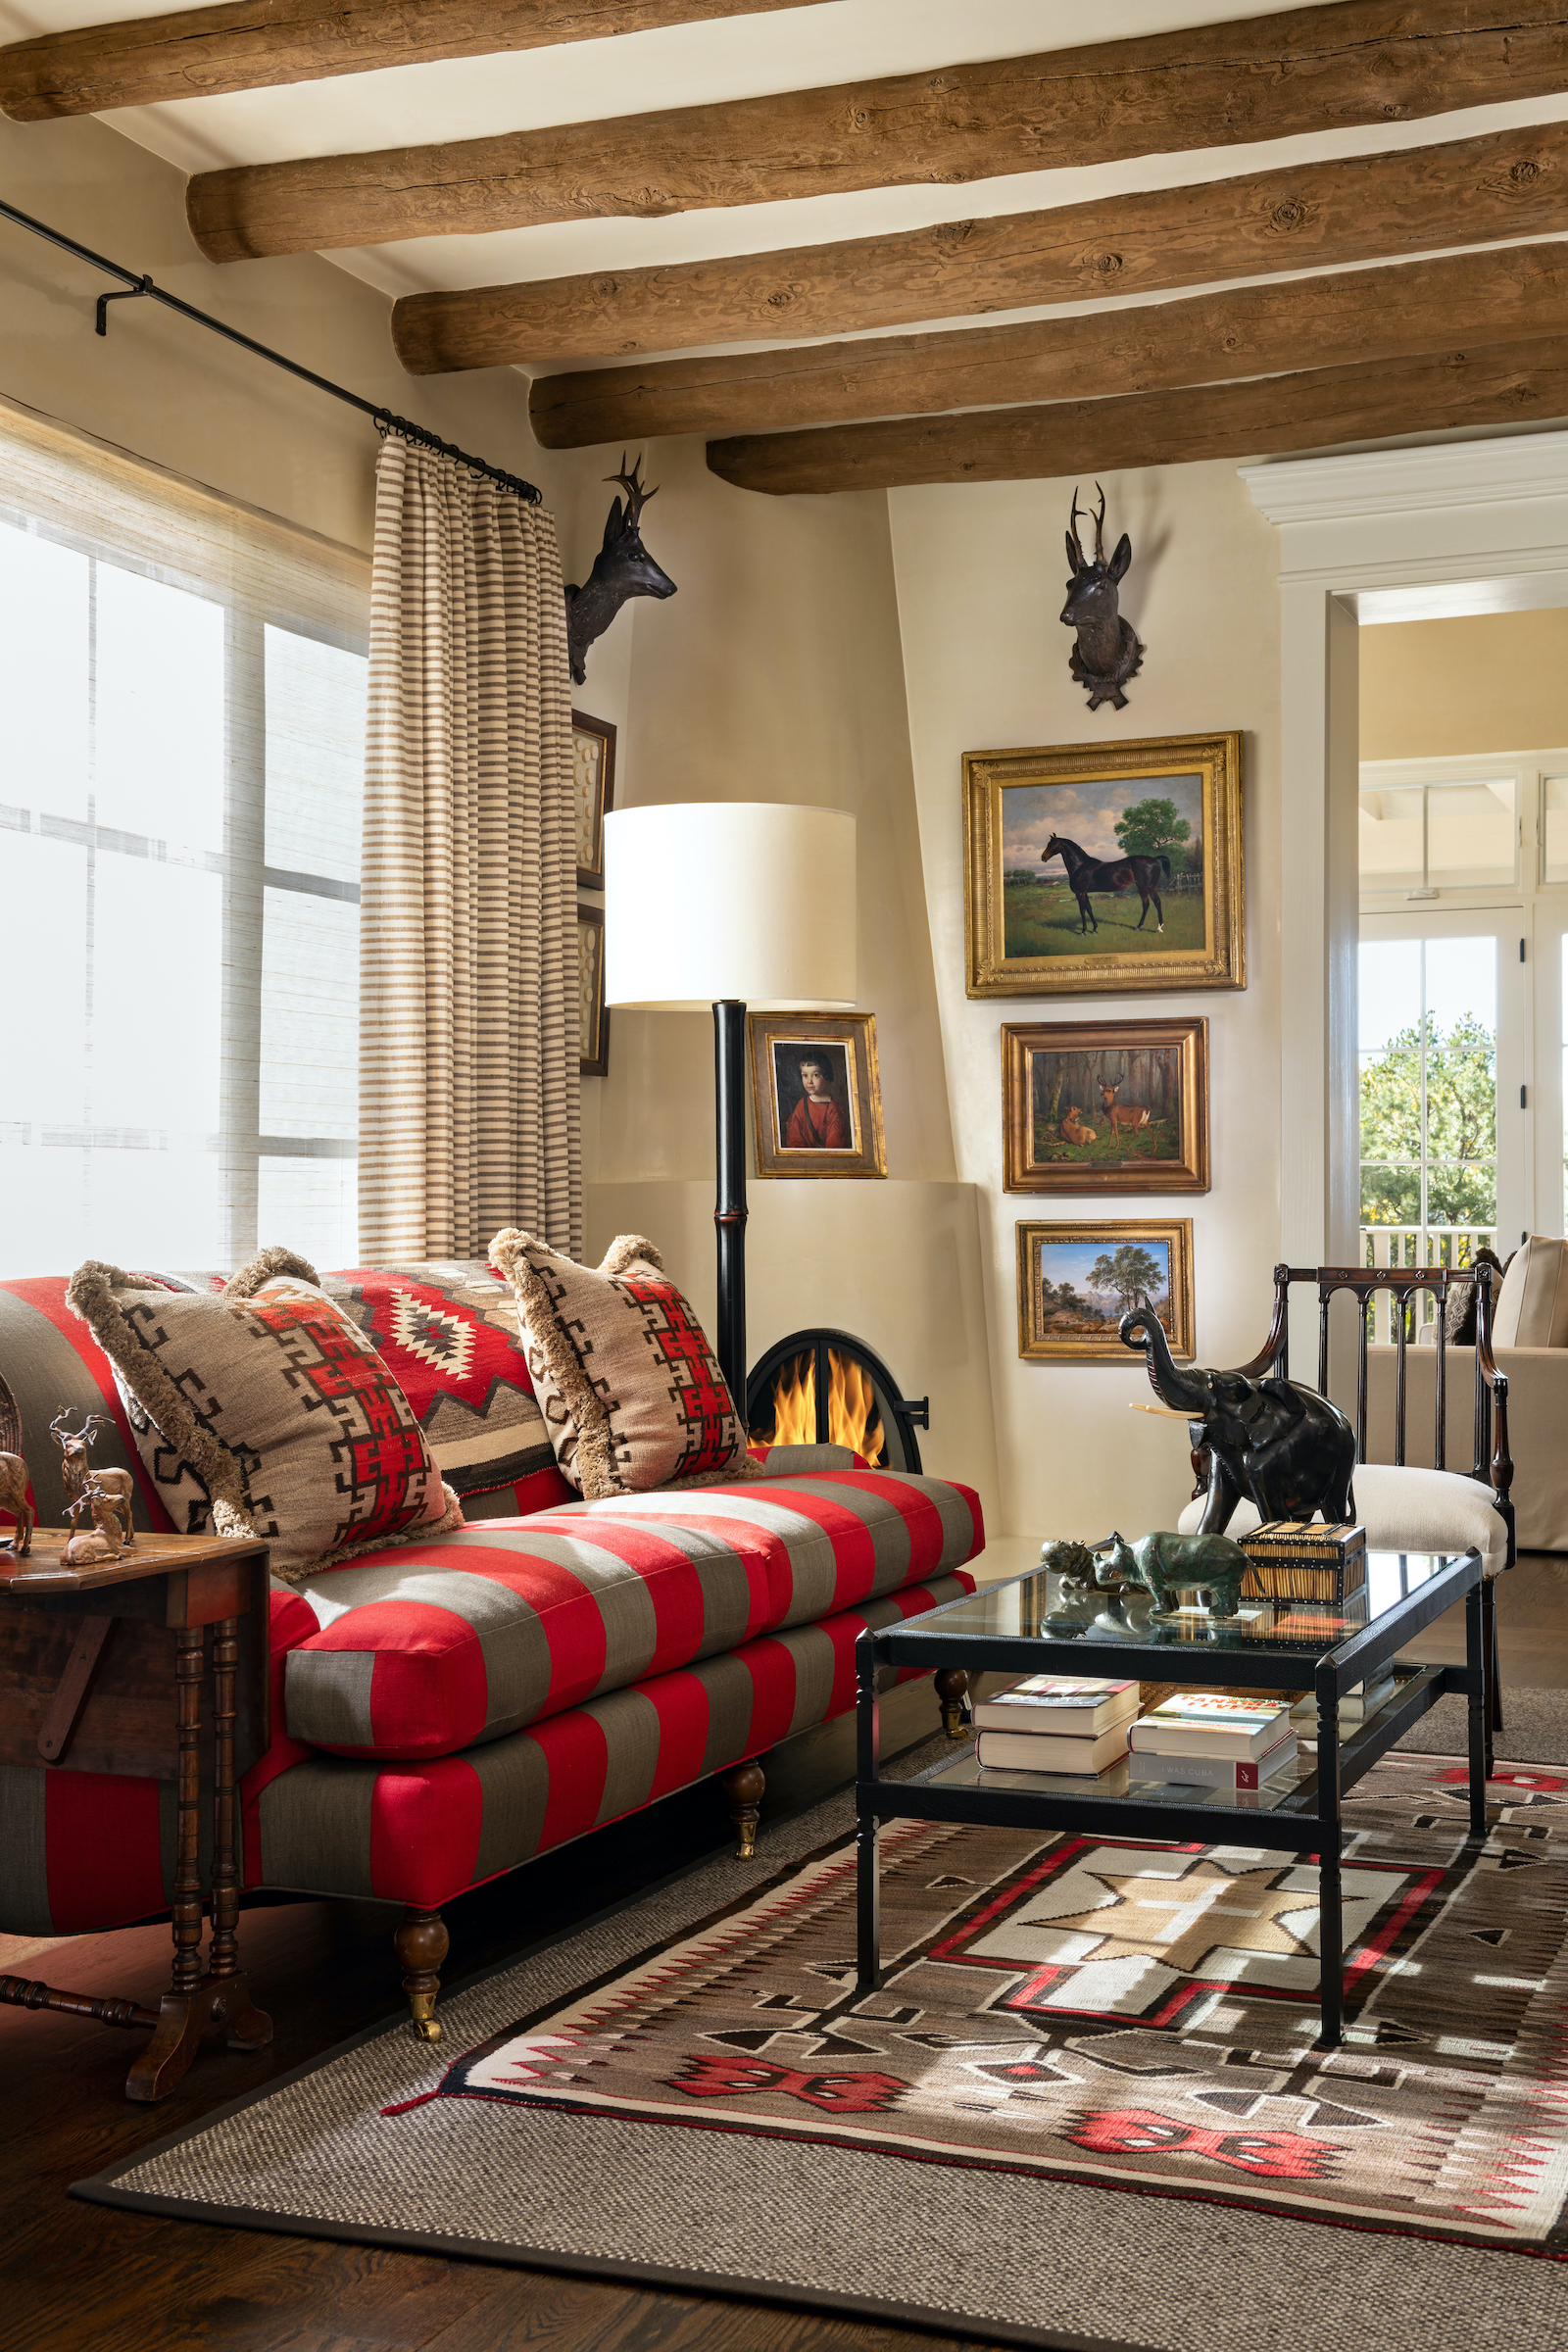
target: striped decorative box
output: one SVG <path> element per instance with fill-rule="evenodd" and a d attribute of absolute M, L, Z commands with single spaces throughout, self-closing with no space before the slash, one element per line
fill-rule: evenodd
<path fill-rule="evenodd" d="M 1335 1525 L 1282 1521 L 1267 1522 L 1238 1540 L 1250 1562 L 1242 1590 L 1245 1595 L 1338 1603 L 1366 1583 L 1366 1530 L 1359 1524 Z"/>

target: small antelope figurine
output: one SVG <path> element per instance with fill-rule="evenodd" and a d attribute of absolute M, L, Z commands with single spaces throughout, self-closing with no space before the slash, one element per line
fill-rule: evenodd
<path fill-rule="evenodd" d="M 627 475 L 623 454 L 621 472 L 606 478 L 619 483 L 627 492 L 624 509 L 619 498 L 613 500 L 606 524 L 602 546 L 586 583 L 565 585 L 567 645 L 571 679 L 584 684 L 587 648 L 610 626 L 623 603 L 634 596 L 651 596 L 662 601 L 677 593 L 676 586 L 645 550 L 640 535 L 640 515 L 647 502 L 658 492 L 639 483 L 637 464 Z"/>
<path fill-rule="evenodd" d="M 1076 631 L 1076 644 L 1069 657 L 1070 675 L 1089 690 L 1089 709 L 1094 711 L 1106 700 L 1119 710 L 1128 701 L 1121 689 L 1140 669 L 1145 648 L 1133 629 L 1119 614 L 1118 585 L 1131 564 L 1130 538 L 1124 531 L 1107 564 L 1102 544 L 1105 499 L 1099 483 L 1100 507 L 1095 521 L 1095 556 L 1087 562 L 1075 527 L 1079 513 L 1075 488 L 1065 547 L 1073 573 L 1059 620 Z"/>

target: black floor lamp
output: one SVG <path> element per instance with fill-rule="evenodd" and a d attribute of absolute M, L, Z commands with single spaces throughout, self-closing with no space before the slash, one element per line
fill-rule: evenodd
<path fill-rule="evenodd" d="M 701 803 L 623 808 L 605 817 L 606 1000 L 609 1005 L 661 1010 L 712 1010 L 715 1046 L 716 1138 L 717 1356 L 739 1414 L 745 1420 L 747 1364 L 745 1289 L 746 1012 L 756 1010 L 841 1010 L 856 1002 L 856 818 L 842 810 L 775 804 Z"/>

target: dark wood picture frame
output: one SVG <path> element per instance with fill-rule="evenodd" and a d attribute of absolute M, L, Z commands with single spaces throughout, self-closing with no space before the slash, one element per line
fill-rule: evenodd
<path fill-rule="evenodd" d="M 613 803 L 616 726 L 575 710 L 571 713 L 573 744 L 574 794 L 577 827 L 577 888 L 603 891 L 604 882 L 603 818 Z"/>
<path fill-rule="evenodd" d="M 749 1015 L 757 1177 L 887 1177 L 874 1014 L 858 1012 L 834 1015 L 771 1012 Z M 828 1085 L 821 1102 L 836 1104 L 850 1126 L 847 1144 L 792 1148 L 786 1140 L 788 1127 L 803 1095 L 797 1067 L 814 1046 L 823 1050 Z"/>
<path fill-rule="evenodd" d="M 1202 1015 L 1183 1018 L 1004 1024 L 1002 1031 L 1004 1165 L 1004 1190 L 1016 1193 L 1070 1195 L 1206 1192 L 1210 1187 L 1208 1024 Z"/>
<path fill-rule="evenodd" d="M 1080 1316 L 1058 1297 L 1064 1274 L 1075 1292 L 1085 1277 L 1081 1262 L 1091 1250 L 1111 1258 L 1124 1247 L 1152 1244 L 1168 1249 L 1168 1315 L 1161 1315 L 1173 1358 L 1192 1362 L 1195 1348 L 1195 1301 L 1192 1219 L 1096 1219 L 1055 1222 L 1021 1221 L 1015 1228 L 1019 1352 L 1024 1361 L 1143 1366 L 1143 1350 L 1124 1348 L 1117 1334 L 1121 1311 L 1111 1293 L 1102 1320 L 1089 1321 L 1095 1302 L 1091 1297 Z M 1054 1282 L 1051 1273 L 1054 1252 L 1059 1270 Z M 1124 1308 L 1140 1303 L 1136 1297 L 1128 1297 Z"/>
<path fill-rule="evenodd" d="M 1246 987 L 1243 735 L 1229 733 L 966 754 L 963 758 L 966 993 L 972 998 L 1145 994 Z M 1053 833 L 1102 868 L 1121 859 L 1107 818 L 1140 803 L 1171 801 L 1173 791 L 1188 810 L 1164 851 L 1138 857 L 1146 881 L 1160 892 L 1163 917 L 1123 866 L 1125 888 L 1085 880 L 1086 901 L 1071 887 L 1062 851 L 1047 866 L 1041 854 Z"/>
<path fill-rule="evenodd" d="M 580 1075 L 608 1076 L 609 1012 L 605 1003 L 604 909 L 579 904 L 577 909 Z"/>

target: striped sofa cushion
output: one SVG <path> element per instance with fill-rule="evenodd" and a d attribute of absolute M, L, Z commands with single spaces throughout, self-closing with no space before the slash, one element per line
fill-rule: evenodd
<path fill-rule="evenodd" d="M 315 1624 L 279 1604 L 273 1646 L 284 1645 L 284 1720 L 289 1739 L 341 1755 L 409 1760 L 447 1755 L 750 1640 L 952 1571 L 982 1546 L 977 1498 L 941 1481 L 841 1471 L 771 1482 L 762 1487 L 686 1491 L 679 1497 L 626 1496 L 466 1530 L 312 1577 L 297 1596 Z"/>
<path fill-rule="evenodd" d="M 733 1651 L 604 1695 L 513 1737 L 423 1763 L 370 1763 L 314 1754 L 279 1772 L 267 1759 L 247 1779 L 243 1792 L 246 1884 L 377 1898 L 434 1909 L 464 1890 L 854 1707 L 858 1635 L 925 1611 L 973 1589 L 962 1574 L 931 1580 L 809 1626 L 754 1640 Z M 923 1670 L 885 1671 L 884 1683 L 914 1678 Z"/>

